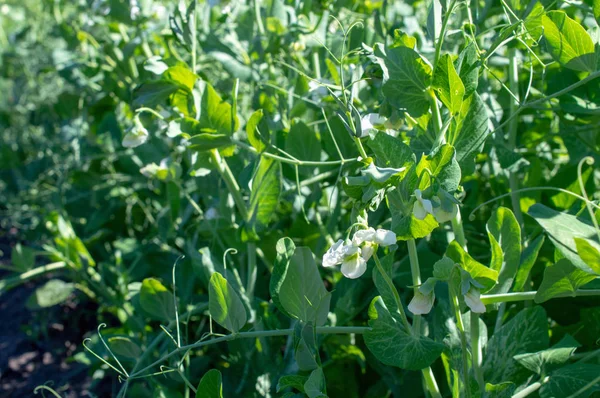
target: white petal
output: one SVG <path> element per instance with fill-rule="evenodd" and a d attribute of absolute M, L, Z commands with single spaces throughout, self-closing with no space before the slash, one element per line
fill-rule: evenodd
<path fill-rule="evenodd" d="M 433 214 L 433 206 L 431 201 L 427 199 L 423 199 L 421 202 L 423 207 L 427 213 L 432 214 Z"/>
<path fill-rule="evenodd" d="M 419 203 L 422 199 L 422 192 L 418 189 L 417 188 L 414 192 L 414 195 Z"/>
<path fill-rule="evenodd" d="M 363 243 L 366 242 L 374 242 L 375 238 L 376 232 L 373 228 L 367 228 L 369 229 L 365 229 L 356 231 L 353 237 L 352 242 L 354 245 L 359 246 Z"/>
<path fill-rule="evenodd" d="M 344 254 L 343 249 L 343 240 L 339 239 L 334 245 L 332 245 L 323 257 L 322 263 L 323 267 L 332 267 L 342 262 L 343 254 Z"/>
<path fill-rule="evenodd" d="M 141 145 L 147 141 L 149 136 L 147 130 L 143 128 L 139 128 L 132 130 L 126 134 L 122 141 L 122 145 L 127 148 L 134 148 Z"/>
<path fill-rule="evenodd" d="M 416 315 L 421 315 L 428 314 L 431 310 L 434 304 L 435 296 L 433 293 L 426 295 L 423 294 L 418 290 L 408 306 L 409 311 Z"/>
<path fill-rule="evenodd" d="M 438 223 L 443 223 L 452 220 L 456 215 L 458 210 L 458 206 L 457 205 L 453 205 L 452 210 L 451 212 L 444 211 L 441 207 L 436 208 L 433 215 Z"/>
<path fill-rule="evenodd" d="M 141 174 L 142 174 L 147 177 L 154 177 L 160 168 L 159 167 L 159 166 L 154 163 L 152 163 L 145 166 L 140 169 Z"/>
<path fill-rule="evenodd" d="M 421 202 L 417 200 L 414 204 L 413 209 L 413 213 L 414 217 L 420 220 L 423 220 L 427 215 L 427 213 Z"/>
<path fill-rule="evenodd" d="M 359 255 L 355 255 L 348 258 L 343 262 L 341 267 L 341 271 L 345 277 L 352 279 L 356 279 L 363 275 L 366 270 L 366 261 Z"/>
<path fill-rule="evenodd" d="M 468 305 L 472 312 L 478 313 L 482 313 L 486 312 L 486 309 L 480 298 L 480 293 L 478 289 L 472 286 L 467 294 L 464 296 L 465 302 Z"/>
<path fill-rule="evenodd" d="M 396 238 L 396 234 L 392 231 L 387 230 L 383 229 L 379 229 L 376 231 L 375 238 L 375 243 L 376 243 L 382 246 L 389 246 L 395 244 L 397 240 Z"/>
<path fill-rule="evenodd" d="M 361 255 L 364 260 L 367 261 L 370 259 L 374 252 L 374 247 L 369 244 L 364 245 L 361 250 Z"/>

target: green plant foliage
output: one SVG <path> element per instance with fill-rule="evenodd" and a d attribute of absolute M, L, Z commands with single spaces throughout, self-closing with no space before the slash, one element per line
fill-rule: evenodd
<path fill-rule="evenodd" d="M 226 279 L 220 273 L 216 272 L 211 277 L 209 284 L 209 311 L 212 319 L 231 332 L 237 333 L 245 325 L 247 320 L 245 308 L 240 298 L 236 292 Z"/>
<path fill-rule="evenodd" d="M 223 392 L 222 377 L 221 372 L 215 369 L 212 369 L 204 374 L 198 385 L 196 393 L 196 398 L 223 398 Z"/>

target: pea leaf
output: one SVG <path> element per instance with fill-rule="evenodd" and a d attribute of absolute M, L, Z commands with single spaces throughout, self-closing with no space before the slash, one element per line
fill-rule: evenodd
<path fill-rule="evenodd" d="M 318 368 L 312 371 L 308 379 L 304 385 L 304 391 L 309 398 L 327 397 L 323 392 L 326 388 L 325 377 L 322 368 L 318 367 Z"/>
<path fill-rule="evenodd" d="M 292 388 L 297 390 L 303 393 L 304 391 L 304 385 L 307 380 L 307 376 L 297 375 L 285 375 L 280 378 L 277 385 L 276 389 L 278 393 L 287 388 Z"/>
<path fill-rule="evenodd" d="M 211 129 L 216 133 L 231 136 L 235 130 L 237 131 L 239 122 L 237 116 L 233 114 L 232 106 L 228 103 L 224 101 L 211 85 L 203 81 L 198 84 L 201 93 L 200 104 L 200 114 L 198 119 L 202 129 Z"/>
<path fill-rule="evenodd" d="M 143 309 L 154 319 L 165 321 L 169 321 L 175 318 L 175 308 L 172 293 L 158 280 L 154 278 L 147 278 L 143 280 L 140 292 L 140 303 Z"/>
<path fill-rule="evenodd" d="M 35 256 L 36 251 L 30 247 L 24 246 L 19 243 L 18 242 L 12 250 L 11 255 L 11 261 L 12 265 L 22 272 L 26 271 L 32 268 L 35 264 Z"/>
<path fill-rule="evenodd" d="M 474 43 L 470 42 L 461 52 L 458 57 L 455 64 L 456 70 L 465 87 L 464 98 L 471 96 L 471 94 L 475 92 L 478 86 L 479 76 L 479 57 Z"/>
<path fill-rule="evenodd" d="M 440 101 L 447 107 L 451 114 L 454 114 L 460 112 L 465 92 L 465 87 L 455 68 L 450 55 L 446 54 L 439 59 L 433 74 L 432 86 L 435 90 Z"/>
<path fill-rule="evenodd" d="M 415 50 L 407 47 L 399 47 L 383 49 L 379 44 L 374 48 L 375 54 L 378 59 L 383 71 L 383 83 L 382 90 L 390 104 L 409 113 L 413 117 L 418 117 L 424 114 L 428 111 L 430 104 L 430 99 L 427 90 L 431 82 L 432 71 L 430 66 L 421 57 Z"/>
<path fill-rule="evenodd" d="M 433 176 L 437 177 L 441 184 L 442 189 L 448 192 L 454 192 L 458 187 L 461 177 L 461 171 L 455 156 L 455 150 L 451 145 L 445 144 L 428 155 L 423 155 L 416 167 L 417 176 L 422 176 L 419 189 L 423 190 L 431 184 L 429 173 L 423 172 L 426 168 Z"/>
<path fill-rule="evenodd" d="M 529 208 L 527 213 L 536 220 L 545 231 L 554 245 L 562 254 L 567 259 L 576 267 L 588 273 L 595 274 L 595 270 L 585 263 L 577 253 L 575 238 L 584 238 L 597 244 L 596 232 L 595 228 L 575 216 L 558 212 L 541 204 L 535 204 Z"/>
<path fill-rule="evenodd" d="M 287 136 L 285 143 L 285 150 L 294 157 L 301 160 L 316 161 L 320 161 L 321 151 L 321 143 L 315 131 L 302 122 L 298 122 L 292 126 Z M 306 166 L 302 166 L 298 169 L 304 174 L 311 174 L 313 167 Z"/>
<path fill-rule="evenodd" d="M 377 359 L 384 364 L 410 370 L 419 370 L 431 365 L 441 354 L 445 346 L 426 337 L 413 335 L 408 331 L 391 315 L 380 296 L 376 296 L 372 301 L 369 310 L 369 325 L 372 329 L 364 334 L 365 344 Z"/>
<path fill-rule="evenodd" d="M 541 386 L 540 391 L 540 398 L 566 397 L 576 393 L 591 382 L 597 379 L 600 374 L 600 365 L 583 363 L 578 363 L 569 365 L 556 370 L 551 373 L 548 381 Z M 589 396 L 595 392 L 600 391 L 600 384 L 596 383 L 591 386 L 582 397 Z"/>
<path fill-rule="evenodd" d="M 486 347 L 486 354 L 482 366 L 486 382 L 496 384 L 509 379 L 517 384 L 520 380 L 521 366 L 512 358 L 516 355 L 539 351 L 547 348 L 549 344 L 547 315 L 542 307 L 537 306 L 530 308 L 525 308 L 496 331 L 489 340 Z"/>
<path fill-rule="evenodd" d="M 537 291 L 535 298 L 535 303 L 541 303 L 559 295 L 567 293 L 574 293 L 580 287 L 594 280 L 596 276 L 586 272 L 576 267 L 567 259 L 563 258 L 554 264 L 547 267 L 544 271 L 544 276 L 541 284 Z"/>
<path fill-rule="evenodd" d="M 132 359 L 137 359 L 142 353 L 142 351 L 138 344 L 134 343 L 130 338 L 121 336 L 109 337 L 108 342 L 112 351 L 117 355 Z"/>
<path fill-rule="evenodd" d="M 368 146 L 372 149 L 375 155 L 375 164 L 380 167 L 400 168 L 409 166 L 415 162 L 415 156 L 409 146 L 405 144 L 399 139 L 386 134 L 377 134 L 374 139 L 373 139 L 368 142 Z"/>
<path fill-rule="evenodd" d="M 281 189 L 282 180 L 281 173 L 281 166 L 279 162 L 270 158 L 262 157 L 259 162 L 257 171 L 252 181 L 250 201 L 249 208 L 248 221 L 251 226 L 259 230 L 266 226 L 270 221 L 278 205 Z"/>
<path fill-rule="evenodd" d="M 598 249 L 598 244 L 594 241 L 588 240 L 581 238 L 573 238 L 576 244 L 577 252 L 580 257 L 596 274 L 600 275 L 600 252 Z"/>
<path fill-rule="evenodd" d="M 248 140 L 253 147 L 259 152 L 263 152 L 267 147 L 265 143 L 267 140 L 260 134 L 265 134 L 269 131 L 258 131 L 258 127 L 260 126 L 263 119 L 264 113 L 262 109 L 259 109 L 252 114 L 248 120 L 246 127 L 246 131 Z"/>
<path fill-rule="evenodd" d="M 490 293 L 505 293 L 509 291 L 512 285 L 520 263 L 521 251 L 521 232 L 519 224 L 511 210 L 504 207 L 498 207 L 492 214 L 486 225 L 486 227 L 492 250 L 492 255 L 490 267 L 498 272 L 498 283 L 490 291 Z"/>
<path fill-rule="evenodd" d="M 488 125 L 489 121 L 485 104 L 477 93 L 474 93 L 463 102 L 460 110 L 451 123 L 448 133 L 448 143 L 454 147 L 456 151 L 456 158 L 459 163 L 464 174 L 469 174 L 474 168 L 474 164 L 473 159 L 481 149 L 488 135 L 489 129 Z"/>
<path fill-rule="evenodd" d="M 596 56 L 592 39 L 582 26 L 577 22 L 569 17 L 562 11 L 549 11 L 542 18 L 542 23 L 544 30 L 544 36 L 550 48 L 553 58 L 567 68 L 579 71 L 588 72 L 592 72 L 596 70 Z"/>
<path fill-rule="evenodd" d="M 212 318 L 219 324 L 231 332 L 236 333 L 246 324 L 247 317 L 245 308 L 238 294 L 225 278 L 220 273 L 216 272 L 212 274 L 209 284 L 209 311 Z"/>
<path fill-rule="evenodd" d="M 487 292 L 495 286 L 498 279 L 498 273 L 496 270 L 487 267 L 473 259 L 456 241 L 452 241 L 449 245 L 446 251 L 445 256 L 451 259 L 458 264 L 471 275 L 471 277 L 484 286 L 481 290 L 483 292 Z"/>
<path fill-rule="evenodd" d="M 222 389 L 223 389 L 221 372 L 215 369 L 212 369 L 204 374 L 197 388 L 195 398 L 223 398 L 223 394 Z"/>
<path fill-rule="evenodd" d="M 289 238 L 282 238 L 277 244 L 278 255 L 274 266 L 270 284 L 270 290 L 273 301 L 283 312 L 291 317 L 307 322 L 314 322 L 318 326 L 323 325 L 326 321 L 330 303 L 331 294 L 325 289 L 312 253 L 308 247 L 295 247 Z"/>
<path fill-rule="evenodd" d="M 523 290 L 528 279 L 529 274 L 537 258 L 545 239 L 544 234 L 540 235 L 530 242 L 522 253 L 520 260 L 520 265 L 513 286 L 513 291 L 518 292 Z"/>
<path fill-rule="evenodd" d="M 567 362 L 574 352 L 580 345 L 574 338 L 567 334 L 557 344 L 550 348 L 533 353 L 520 354 L 515 356 L 514 359 L 527 369 L 540 375 L 546 374 L 551 370 Z"/>
<path fill-rule="evenodd" d="M 34 293 L 28 298 L 26 305 L 28 309 L 33 310 L 47 308 L 61 303 L 68 299 L 68 297 L 74 292 L 74 287 L 72 283 L 68 283 L 58 279 L 52 279 L 36 289 Z"/>

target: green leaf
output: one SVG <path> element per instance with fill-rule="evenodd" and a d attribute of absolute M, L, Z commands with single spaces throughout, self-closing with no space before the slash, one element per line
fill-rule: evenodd
<path fill-rule="evenodd" d="M 134 90 L 134 100 L 133 102 L 134 106 L 143 106 L 152 107 L 161 104 L 173 94 L 179 90 L 179 87 L 171 82 L 159 80 L 145 83 Z"/>
<path fill-rule="evenodd" d="M 236 333 L 246 324 L 247 317 L 245 308 L 238 294 L 224 277 L 220 273 L 216 272 L 212 274 L 209 284 L 209 311 L 212 318 L 219 324 L 231 332 Z"/>
<path fill-rule="evenodd" d="M 12 250 L 11 255 L 11 262 L 13 266 L 22 272 L 29 270 L 35 265 L 35 261 L 36 251 L 30 247 L 24 246 L 19 243 L 17 243 Z"/>
<path fill-rule="evenodd" d="M 176 65 L 169 68 L 163 72 L 163 79 L 167 81 L 171 82 L 188 91 L 191 92 L 198 78 L 198 76 L 194 74 L 188 66 L 182 63 Z"/>
<path fill-rule="evenodd" d="M 448 109 L 452 115 L 460 112 L 465 92 L 465 87 L 455 69 L 450 55 L 446 54 L 440 58 L 434 71 L 432 85 L 435 90 L 437 95 L 440 100 Z"/>
<path fill-rule="evenodd" d="M 553 369 L 567 362 L 577 348 L 581 346 L 574 338 L 567 334 L 555 345 L 551 348 L 533 353 L 520 354 L 515 356 L 514 359 L 529 370 L 540 375 L 544 375 Z"/>
<path fill-rule="evenodd" d="M 460 77 L 460 78 L 464 85 L 465 89 L 464 98 L 470 97 L 476 90 L 478 86 L 479 76 L 479 58 L 475 43 L 470 42 L 460 53 L 456 62 L 456 70 Z"/>
<path fill-rule="evenodd" d="M 378 267 L 375 267 L 372 272 L 373 281 L 388 311 L 396 320 L 401 321 L 400 314 L 395 301 L 394 292 L 390 288 L 381 274 Z M 392 279 L 394 252 L 381 259 L 381 263 L 384 270 L 391 279 Z"/>
<path fill-rule="evenodd" d="M 518 384 L 518 375 L 522 368 L 518 364 L 513 357 L 519 354 L 540 351 L 547 348 L 549 344 L 547 315 L 542 307 L 537 306 L 530 308 L 525 308 L 496 331 L 489 340 L 485 352 L 484 361 L 482 366 L 486 382 L 496 384 L 506 380 L 510 380 Z"/>
<path fill-rule="evenodd" d="M 326 322 L 330 304 L 331 294 L 325 289 L 312 253 L 308 247 L 295 247 L 289 238 L 282 238 L 277 244 L 277 258 L 272 273 L 270 285 L 270 290 L 273 301 L 283 312 L 291 317 L 307 322 L 313 322 L 320 326 Z"/>
<path fill-rule="evenodd" d="M 515 383 L 509 382 L 500 382 L 502 383 L 494 384 L 486 383 L 485 387 L 486 397 L 489 398 L 508 398 L 512 397 L 516 389 Z"/>
<path fill-rule="evenodd" d="M 308 379 L 306 376 L 298 375 L 285 375 L 280 378 L 277 385 L 276 390 L 278 393 L 287 388 L 292 388 L 304 393 L 304 385 Z"/>
<path fill-rule="evenodd" d="M 523 250 L 520 260 L 520 264 L 513 286 L 513 291 L 518 292 L 523 291 L 529 277 L 530 272 L 538 256 L 540 250 L 544 242 L 545 238 L 543 234 L 541 234 L 526 246 L 525 250 Z"/>
<path fill-rule="evenodd" d="M 535 298 L 535 303 L 541 303 L 559 295 L 567 293 L 574 293 L 580 287 L 594 280 L 596 276 L 586 272 L 576 267 L 567 259 L 563 258 L 554 264 L 549 266 L 544 270 L 544 274 L 542 282 L 537 291 Z"/>
<path fill-rule="evenodd" d="M 374 49 L 376 55 L 383 70 L 383 82 L 382 91 L 391 105 L 400 109 L 405 110 L 413 117 L 418 117 L 424 114 L 429 110 L 430 103 L 430 99 L 427 89 L 431 82 L 432 71 L 430 66 L 426 63 L 416 51 L 407 47 L 401 47 L 389 48 L 384 50 L 379 44 Z"/>
<path fill-rule="evenodd" d="M 593 241 L 581 238 L 573 238 L 576 244 L 577 252 L 580 257 L 596 274 L 600 275 L 600 252 L 597 247 L 599 247 L 597 243 Z"/>
<path fill-rule="evenodd" d="M 498 283 L 488 292 L 491 294 L 506 293 L 510 290 L 517 272 L 520 263 L 521 253 L 521 232 L 519 224 L 511 210 L 504 207 L 498 207 L 492 214 L 486 225 L 486 227 L 492 250 L 492 255 L 490 267 L 498 272 Z"/>
<path fill-rule="evenodd" d="M 323 371 L 320 367 L 312 371 L 308 379 L 304 385 L 304 391 L 309 398 L 327 397 L 323 392 L 326 388 L 325 377 Z"/>
<path fill-rule="evenodd" d="M 566 258 L 574 265 L 578 268 L 588 273 L 595 273 L 593 269 L 584 262 L 577 253 L 575 238 L 584 238 L 597 244 L 596 232 L 595 228 L 575 216 L 559 212 L 540 204 L 535 204 L 529 208 L 528 214 L 536 220 L 546 232 L 548 236 L 554 245 L 562 254 Z"/>
<path fill-rule="evenodd" d="M 52 279 L 36 289 L 34 293 L 28 298 L 26 305 L 28 309 L 33 310 L 41 309 L 51 307 L 59 304 L 67 300 L 74 290 L 74 285 L 58 279 Z"/>
<path fill-rule="evenodd" d="M 433 216 L 429 214 L 422 220 L 417 219 L 411 214 L 405 215 L 392 211 L 392 230 L 396 235 L 398 240 L 418 239 L 428 236 L 433 230 L 439 226 L 439 225 Z M 393 198 L 392 197 L 393 192 L 388 193 L 388 200 L 391 204 Z"/>
<path fill-rule="evenodd" d="M 456 241 L 452 241 L 449 245 L 446 251 L 445 256 L 451 259 L 469 273 L 473 279 L 474 279 L 483 286 L 480 292 L 485 293 L 494 287 L 498 278 L 498 272 L 495 270 L 487 267 L 473 259 Z"/>
<path fill-rule="evenodd" d="M 428 155 L 423 155 L 417 164 L 416 171 L 418 176 L 422 176 L 419 189 L 423 190 L 431 185 L 431 179 L 428 173 L 424 172 L 425 169 L 429 170 L 433 176 L 437 177 L 440 183 L 442 189 L 448 192 L 453 192 L 457 189 L 461 179 L 461 171 L 455 156 L 455 150 L 451 145 L 445 144 Z"/>
<path fill-rule="evenodd" d="M 600 365 L 583 363 L 577 363 L 558 369 L 551 373 L 548 381 L 541 386 L 540 391 L 540 398 L 546 398 L 567 397 L 578 392 L 581 389 L 593 381 L 598 379 L 600 372 Z M 589 397 L 592 393 L 600 391 L 600 383 L 595 383 L 579 397 Z"/>
<path fill-rule="evenodd" d="M 410 370 L 420 370 L 432 364 L 442 353 L 444 345 L 422 336 L 416 336 L 405 330 L 390 313 L 379 295 L 372 300 L 369 310 L 369 325 L 372 329 L 364 334 L 365 343 L 374 356 L 384 364 Z"/>
<path fill-rule="evenodd" d="M 201 128 L 206 129 L 211 129 L 216 133 L 231 136 L 238 128 L 238 122 L 237 115 L 233 115 L 232 106 L 223 100 L 210 84 L 202 81 L 199 84 L 201 94 L 200 105 L 200 115 L 199 120 Z"/>
<path fill-rule="evenodd" d="M 593 3 L 592 8 L 594 17 L 599 25 L 600 25 L 600 0 L 593 0 Z"/>
<path fill-rule="evenodd" d="M 253 147 L 259 152 L 263 152 L 267 147 L 266 143 L 268 143 L 267 137 L 263 136 L 263 135 L 268 133 L 268 131 L 258 131 L 258 127 L 260 126 L 263 119 L 264 113 L 262 109 L 259 109 L 252 114 L 248 120 L 246 127 L 246 131 L 248 140 Z"/>
<path fill-rule="evenodd" d="M 175 311 L 173 294 L 158 280 L 154 278 L 147 278 L 143 280 L 140 292 L 140 303 L 143 309 L 154 319 L 168 322 L 174 319 L 175 315 Z"/>
<path fill-rule="evenodd" d="M 459 163 L 464 174 L 470 173 L 474 168 L 473 158 L 479 153 L 488 135 L 489 129 L 488 125 L 489 121 L 485 104 L 477 93 L 474 93 L 463 102 L 460 112 L 452 121 L 448 133 L 448 143 L 454 146 L 456 153 L 456 158 Z"/>
<path fill-rule="evenodd" d="M 108 338 L 108 342 L 110 346 L 112 351 L 117 355 L 132 359 L 136 359 L 140 357 L 142 353 L 142 349 L 128 337 L 116 336 Z"/>
<path fill-rule="evenodd" d="M 596 70 L 596 56 L 592 39 L 582 26 L 577 22 L 569 17 L 562 11 L 549 11 L 542 18 L 542 23 L 544 30 L 544 36 L 550 48 L 553 58 L 567 68 L 579 71 L 588 72 L 592 72 Z"/>
<path fill-rule="evenodd" d="M 221 372 L 215 369 L 212 369 L 204 374 L 197 388 L 195 398 L 223 398 L 223 394 L 222 389 L 223 389 Z"/>
<path fill-rule="evenodd" d="M 259 162 L 257 171 L 252 181 L 251 192 L 249 207 L 248 221 L 251 226 L 259 230 L 266 226 L 270 221 L 278 205 L 281 192 L 282 177 L 281 176 L 281 166 L 279 162 L 270 158 L 262 157 Z"/>
<path fill-rule="evenodd" d="M 415 157 L 410 147 L 402 142 L 399 138 L 393 137 L 387 134 L 377 134 L 374 139 L 368 141 L 368 145 L 375 154 L 375 164 L 380 167 L 386 167 L 397 168 L 408 167 L 415 162 Z"/>
<path fill-rule="evenodd" d="M 315 161 L 319 161 L 321 157 L 321 143 L 315 131 L 302 122 L 296 122 L 291 128 L 286 138 L 285 145 L 285 151 L 300 160 Z M 306 166 L 302 166 L 298 169 L 304 174 L 312 174 L 313 167 Z"/>
<path fill-rule="evenodd" d="M 205 133 L 192 136 L 189 140 L 190 145 L 189 147 L 190 149 L 201 152 L 225 147 L 233 145 L 230 136 L 222 134 L 215 134 Z"/>

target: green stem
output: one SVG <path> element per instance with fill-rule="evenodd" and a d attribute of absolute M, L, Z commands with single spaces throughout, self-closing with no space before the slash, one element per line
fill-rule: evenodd
<path fill-rule="evenodd" d="M 247 242 L 248 260 L 247 277 L 246 292 L 251 302 L 254 295 L 254 291 L 257 275 L 256 252 L 256 244 L 253 242 Z"/>
<path fill-rule="evenodd" d="M 432 150 L 446 142 L 445 136 L 443 132 L 443 123 L 440 111 L 438 107 L 437 98 L 434 92 L 430 90 L 431 105 L 433 122 L 433 126 L 435 134 L 435 139 Z"/>
<path fill-rule="evenodd" d="M 354 139 L 355 143 L 357 147 L 361 157 L 364 159 L 368 158 L 368 156 L 365 150 L 361 140 L 360 138 L 355 136 Z"/>
<path fill-rule="evenodd" d="M 537 391 L 548 379 L 548 377 L 547 376 L 544 380 L 536 382 L 527 387 L 511 397 L 512 398 L 523 398 Z"/>
<path fill-rule="evenodd" d="M 510 113 L 511 115 L 518 111 L 519 99 L 518 69 L 516 53 L 516 48 L 510 48 L 508 53 L 509 61 L 509 87 L 515 98 L 515 99 L 510 102 Z M 510 172 L 509 179 L 509 186 L 512 194 L 511 199 L 513 210 L 516 218 L 522 230 L 525 222 L 524 221 L 520 204 L 520 196 L 516 191 L 519 189 L 518 178 L 515 172 Z M 518 125 L 519 120 L 515 117 L 510 121 L 508 132 L 508 149 L 512 151 L 516 148 Z"/>
<path fill-rule="evenodd" d="M 461 214 L 460 208 L 459 206 L 456 216 L 451 220 L 452 228 L 454 233 L 455 239 L 461 246 L 467 252 L 467 243 L 464 232 Z"/>
<path fill-rule="evenodd" d="M 212 160 L 227 186 L 229 191 L 233 197 L 235 203 L 244 221 L 248 221 L 248 211 L 244 200 L 241 194 L 241 192 L 236 180 L 223 157 L 222 159 L 217 149 L 215 149 L 210 152 Z"/>
<path fill-rule="evenodd" d="M 420 269 L 416 244 L 414 239 L 408 239 L 407 243 L 410 263 L 412 280 L 413 287 L 415 296 L 417 293 L 421 282 Z M 421 315 L 414 315 L 413 320 L 413 328 L 417 335 L 420 335 L 421 329 Z"/>
<path fill-rule="evenodd" d="M 373 256 L 377 267 L 384 280 L 393 294 L 395 302 L 402 319 L 404 326 L 409 334 L 419 334 L 418 330 L 413 328 L 408 321 L 400 296 L 390 276 L 388 276 L 379 259 L 375 252 Z M 429 367 L 422 369 L 422 371 L 425 382 L 427 388 L 432 397 L 437 398 L 442 398 L 439 388 L 431 368 Z M 415 252 L 416 254 L 416 247 Z"/>
<path fill-rule="evenodd" d="M 496 303 L 534 300 L 534 299 L 538 291 L 527 291 L 529 292 L 507 293 L 502 294 L 482 295 L 481 297 L 482 303 L 486 305 Z M 600 289 L 580 289 L 572 293 L 568 292 L 559 294 L 552 298 L 580 297 L 600 296 Z"/>
<path fill-rule="evenodd" d="M 11 289 L 24 283 L 29 280 L 53 271 L 56 271 L 67 267 L 66 263 L 61 261 L 49 264 L 35 268 L 12 277 L 0 280 L 0 295 L 5 292 Z"/>
<path fill-rule="evenodd" d="M 451 297 L 450 298 L 453 309 L 454 310 L 460 337 L 461 343 L 461 350 L 463 369 L 463 380 L 465 395 L 467 398 L 471 397 L 469 374 L 468 354 L 468 350 L 465 330 L 459 303 L 458 296 L 454 288 L 451 285 L 449 291 Z"/>
<path fill-rule="evenodd" d="M 445 33 L 447 29 L 447 25 L 452 14 L 453 13 L 456 0 L 453 0 L 448 8 L 448 10 L 444 16 L 440 33 L 440 35 L 436 44 L 434 63 L 434 66 L 437 65 L 437 61 L 439 60 L 441 49 L 444 39 Z"/>
<path fill-rule="evenodd" d="M 140 370 L 135 372 L 132 371 L 130 377 L 138 376 L 144 372 L 174 356 L 179 353 L 209 345 L 230 341 L 241 338 L 258 338 L 284 336 L 288 336 L 293 335 L 295 329 L 284 329 L 280 330 L 271 330 L 244 332 L 231 334 L 210 340 L 200 341 L 195 343 L 180 347 L 163 356 L 151 364 Z M 368 327 L 362 327 L 355 326 L 351 327 L 316 327 L 316 334 L 363 334 L 371 329 Z"/>
<path fill-rule="evenodd" d="M 470 314 L 470 329 L 472 362 L 472 366 L 474 373 L 476 379 L 479 387 L 479 391 L 481 392 L 485 391 L 485 385 L 484 378 L 481 366 L 482 351 L 479 339 L 480 339 L 479 314 L 472 312 Z"/>
<path fill-rule="evenodd" d="M 373 256 L 377 267 L 384 280 L 393 294 L 396 305 L 401 316 L 402 321 L 408 333 L 414 334 L 413 330 L 407 318 L 401 299 L 397 290 L 390 276 L 386 272 L 381 263 L 376 253 L 374 253 Z"/>

